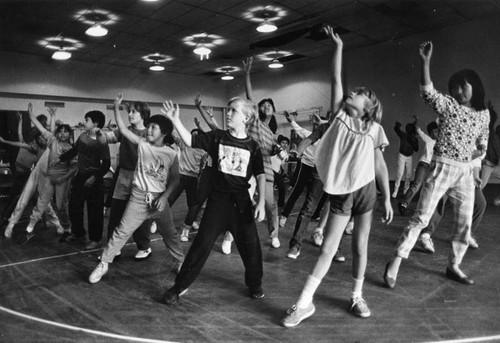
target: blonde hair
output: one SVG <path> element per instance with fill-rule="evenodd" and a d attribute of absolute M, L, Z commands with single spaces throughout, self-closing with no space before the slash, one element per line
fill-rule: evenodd
<path fill-rule="evenodd" d="M 369 99 L 365 101 L 364 108 L 364 114 L 362 117 L 364 121 L 369 122 L 375 122 L 379 123 L 381 122 L 383 110 L 381 102 L 378 99 L 375 93 L 368 88 L 364 87 L 358 87 L 353 91 L 357 94 L 363 94 Z"/>
<path fill-rule="evenodd" d="M 252 101 L 245 99 L 241 97 L 232 97 L 228 102 L 228 106 L 232 104 L 233 103 L 238 103 L 240 104 L 242 113 L 248 118 L 247 122 L 244 124 L 247 126 L 251 124 L 256 120 L 258 111 L 257 112 L 257 107 Z"/>

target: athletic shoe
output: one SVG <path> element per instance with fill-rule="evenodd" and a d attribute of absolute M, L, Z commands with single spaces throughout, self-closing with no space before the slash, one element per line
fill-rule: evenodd
<path fill-rule="evenodd" d="M 102 262 L 101 261 L 98 265 L 90 275 L 89 278 L 89 282 L 93 284 L 99 282 L 103 276 L 107 273 L 108 269 L 108 263 Z"/>
<path fill-rule="evenodd" d="M 398 208 L 400 216 L 405 216 L 405 212 L 407 207 L 405 204 L 399 202 L 398 204 Z"/>
<path fill-rule="evenodd" d="M 146 259 L 150 257 L 152 253 L 152 249 L 150 248 L 149 248 L 145 250 L 140 250 L 136 253 L 135 258 L 136 261 L 141 261 Z"/>
<path fill-rule="evenodd" d="M 307 318 L 313 315 L 315 311 L 315 305 L 311 302 L 309 306 L 303 309 L 298 307 L 294 305 L 289 309 L 287 310 L 287 314 L 282 321 L 282 325 L 286 327 L 293 327 L 297 325 L 302 321 Z"/>
<path fill-rule="evenodd" d="M 346 259 L 345 257 L 342 253 L 340 248 L 339 248 L 333 258 L 334 261 L 342 263 L 343 261 L 344 263 Z"/>
<path fill-rule="evenodd" d="M 357 316 L 362 318 L 366 318 L 370 317 L 371 313 L 370 310 L 367 305 L 365 300 L 361 297 L 358 297 L 351 299 L 351 304 L 350 311 L 354 313 Z"/>
<path fill-rule="evenodd" d="M 195 220 L 192 224 L 192 229 L 194 230 L 198 230 L 199 228 L 199 223 L 196 221 Z"/>
<path fill-rule="evenodd" d="M 287 217 L 281 215 L 279 218 L 279 227 L 283 228 L 285 226 L 287 219 Z"/>
<path fill-rule="evenodd" d="M 316 232 L 314 232 L 311 238 L 312 238 L 313 244 L 318 247 L 320 247 L 322 246 L 324 237 L 322 233 L 318 231 Z"/>
<path fill-rule="evenodd" d="M 425 251 L 429 253 L 434 253 L 435 251 L 433 242 L 430 236 L 431 235 L 425 234 L 422 235 L 421 234 L 418 240 L 419 246 Z"/>
<path fill-rule="evenodd" d="M 349 221 L 349 222 L 346 227 L 345 230 L 345 234 L 348 235 L 352 235 L 354 228 L 354 223 L 353 221 Z"/>
<path fill-rule="evenodd" d="M 496 197 L 493 202 L 494 205 L 496 206 L 500 206 L 500 197 Z"/>
<path fill-rule="evenodd" d="M 188 242 L 189 241 L 189 237 L 190 227 L 186 225 L 183 225 L 180 238 L 180 241 L 184 242 Z"/>
<path fill-rule="evenodd" d="M 231 253 L 231 249 L 232 241 L 224 239 L 222 243 L 222 253 L 226 255 L 230 254 Z"/>
<path fill-rule="evenodd" d="M 274 237 L 272 238 L 271 239 L 271 246 L 276 249 L 280 247 L 280 242 L 278 237 Z"/>
<path fill-rule="evenodd" d="M 296 246 L 292 246 L 289 250 L 286 256 L 288 258 L 293 259 L 297 259 L 297 258 L 300 254 L 300 247 Z"/>
<path fill-rule="evenodd" d="M 265 294 L 262 288 L 256 291 L 254 291 L 250 290 L 250 297 L 253 299 L 260 299 L 265 297 Z"/>
<path fill-rule="evenodd" d="M 96 249 L 101 247 L 100 242 L 94 241 L 90 241 L 84 248 L 84 250 L 91 250 Z"/>
<path fill-rule="evenodd" d="M 176 292 L 175 287 L 172 287 L 166 291 L 163 297 L 164 301 L 167 305 L 171 305 L 175 304 L 178 300 L 179 298 L 179 294 Z"/>
<path fill-rule="evenodd" d="M 12 237 L 13 231 L 13 225 L 12 227 L 9 223 L 6 228 L 4 233 L 4 237 L 8 239 L 10 239 Z"/>
<path fill-rule="evenodd" d="M 150 231 L 152 235 L 153 234 L 157 231 L 157 226 L 156 222 L 153 221 L 150 227 Z"/>
<path fill-rule="evenodd" d="M 472 249 L 478 249 L 479 247 L 479 246 L 475 238 L 471 236 L 470 236 L 469 240 L 468 244 L 469 242 L 469 247 Z"/>

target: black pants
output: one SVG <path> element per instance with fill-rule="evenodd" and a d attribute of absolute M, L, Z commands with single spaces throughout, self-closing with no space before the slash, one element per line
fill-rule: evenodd
<path fill-rule="evenodd" d="M 12 185 L 10 191 L 8 200 L 8 204 L 3 214 L 3 221 L 7 225 L 9 218 L 13 212 L 17 204 L 17 202 L 30 175 L 32 171 L 28 170 L 22 170 L 16 169 L 13 175 L 12 181 Z"/>
<path fill-rule="evenodd" d="M 220 234 L 226 231 L 230 231 L 234 237 L 235 243 L 245 267 L 245 283 L 252 292 L 261 290 L 262 286 L 263 267 L 260 241 L 253 215 L 251 200 L 247 192 L 235 194 L 217 192 L 213 191 L 209 196 L 206 208 L 200 224 L 199 232 L 195 237 L 175 281 L 174 289 L 178 294 L 189 287 L 199 275 L 210 253 L 215 242 Z"/>
<path fill-rule="evenodd" d="M 287 200 L 281 215 L 285 217 L 288 217 L 292 210 L 296 202 L 304 189 L 311 181 L 315 167 L 312 167 L 301 162 L 297 176 L 296 181 L 293 186 L 293 188 Z"/>
<path fill-rule="evenodd" d="M 88 227 L 89 240 L 98 242 L 102 239 L 103 231 L 103 217 L 104 197 L 102 189 L 102 179 L 97 179 L 91 187 L 85 187 L 85 183 L 92 174 L 84 173 L 78 173 L 73 181 L 70 198 L 69 207 L 69 216 L 71 223 L 71 230 L 74 235 L 80 237 L 85 236 L 84 219 L 84 204 L 87 203 Z"/>
<path fill-rule="evenodd" d="M 185 225 L 191 226 L 196 219 L 197 212 L 201 206 L 197 204 L 197 200 L 198 178 L 194 176 L 189 176 L 181 174 L 180 177 L 180 181 L 177 186 L 172 192 L 168 198 L 169 206 L 172 207 L 184 190 L 185 190 L 188 209 L 184 222 Z"/>

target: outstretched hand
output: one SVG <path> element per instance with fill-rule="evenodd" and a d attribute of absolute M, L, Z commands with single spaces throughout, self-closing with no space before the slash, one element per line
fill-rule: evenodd
<path fill-rule="evenodd" d="M 419 54 L 423 61 L 429 61 L 432 55 L 433 49 L 433 45 L 431 41 L 427 41 L 423 43 L 422 43 L 419 48 Z"/>
<path fill-rule="evenodd" d="M 119 107 L 121 104 L 123 100 L 123 94 L 121 93 L 120 92 L 116 98 L 115 97 L 114 104 L 115 108 L 119 108 Z"/>
<path fill-rule="evenodd" d="M 161 112 L 166 115 L 166 117 L 173 121 L 175 120 L 179 120 L 179 105 L 177 104 L 174 106 L 173 102 L 170 100 L 166 101 L 164 101 L 163 105 L 163 109 L 161 109 Z"/>
<path fill-rule="evenodd" d="M 51 106 L 53 107 L 48 107 L 47 110 L 50 116 L 53 116 L 51 117 L 55 116 L 57 109 L 58 108 Z"/>
<path fill-rule="evenodd" d="M 195 95 L 194 99 L 194 103 L 196 107 L 200 107 L 202 103 L 201 99 L 201 95 L 198 91 Z"/>
<path fill-rule="evenodd" d="M 253 57 L 250 57 L 242 61 L 245 73 L 250 73 L 252 67 L 253 61 Z"/>
<path fill-rule="evenodd" d="M 336 33 L 334 31 L 332 27 L 328 25 L 327 25 L 323 27 L 323 30 L 335 45 L 340 48 L 343 46 L 343 42 L 339 35 Z"/>

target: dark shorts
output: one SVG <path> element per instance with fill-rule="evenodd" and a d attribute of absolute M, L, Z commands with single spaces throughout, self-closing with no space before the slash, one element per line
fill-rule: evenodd
<path fill-rule="evenodd" d="M 364 214 L 374 209 L 377 201 L 375 181 L 371 181 L 371 182 L 359 189 L 351 193 L 345 194 L 341 194 L 329 195 L 330 203 L 330 211 L 334 214 L 347 216 Z"/>

